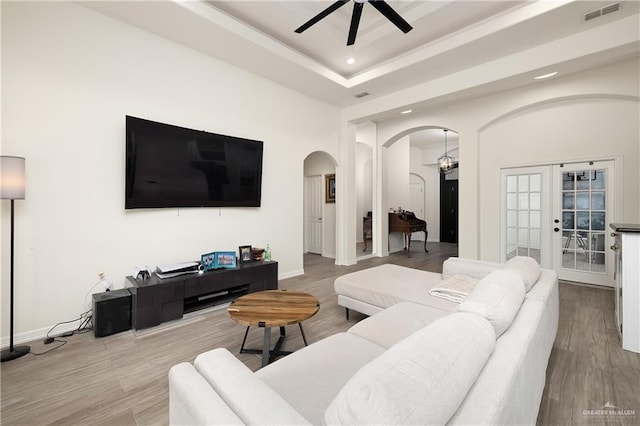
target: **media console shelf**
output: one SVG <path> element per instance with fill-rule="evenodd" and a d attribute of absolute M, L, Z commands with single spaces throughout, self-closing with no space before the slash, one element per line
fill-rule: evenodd
<path fill-rule="evenodd" d="M 273 290 L 278 288 L 278 263 L 274 261 L 259 261 L 239 264 L 235 269 L 219 269 L 198 274 L 188 274 L 172 278 L 159 279 L 154 272 L 148 280 L 136 279 L 129 275 L 125 282 L 132 295 L 132 328 L 141 329 L 158 325 L 164 322 L 182 318 L 183 314 L 230 301 L 244 294 L 266 290 Z"/>

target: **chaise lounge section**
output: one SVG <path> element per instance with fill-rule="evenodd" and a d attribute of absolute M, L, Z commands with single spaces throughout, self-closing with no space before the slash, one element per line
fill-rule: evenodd
<path fill-rule="evenodd" d="M 226 349 L 216 349 L 199 355 L 193 363 L 177 364 L 169 372 L 170 394 L 170 421 L 175 424 L 534 424 L 536 420 L 544 386 L 546 369 L 558 322 L 557 278 L 554 272 L 541 269 L 532 259 L 522 258 L 504 265 L 453 258 L 445 262 L 443 275 L 400 267 L 371 268 L 338 278 L 335 285 L 340 305 L 371 315 L 344 333 L 338 333 L 310 345 L 255 372 L 249 369 Z M 479 280 L 462 303 L 458 304 L 429 295 L 429 289 L 460 273 Z M 407 277 L 418 287 L 409 289 Z M 417 296 L 409 301 L 408 294 Z"/>

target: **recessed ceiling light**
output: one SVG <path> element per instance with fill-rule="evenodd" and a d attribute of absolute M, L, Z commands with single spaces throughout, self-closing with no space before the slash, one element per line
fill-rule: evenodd
<path fill-rule="evenodd" d="M 559 72 L 552 72 L 550 73 L 534 77 L 534 79 L 539 80 L 549 78 L 554 76 Z"/>
<path fill-rule="evenodd" d="M 351 64 L 350 65 L 355 63 L 357 61 L 353 58 L 349 58 L 346 60 L 347 64 Z"/>
<path fill-rule="evenodd" d="M 412 109 L 408 109 L 408 110 L 401 111 L 401 114 L 408 114 L 412 112 Z"/>

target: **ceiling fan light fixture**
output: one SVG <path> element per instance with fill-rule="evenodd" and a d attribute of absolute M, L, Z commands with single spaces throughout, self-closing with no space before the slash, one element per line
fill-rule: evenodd
<path fill-rule="evenodd" d="M 413 27 L 405 20 L 390 6 L 383 0 L 354 0 L 353 8 L 347 41 L 347 46 L 352 46 L 355 42 L 357 33 L 364 4 L 368 3 L 372 6 L 380 13 L 405 34 L 412 30 Z M 295 30 L 295 32 L 300 34 L 347 3 L 352 0 L 337 0 L 325 9 Z"/>
<path fill-rule="evenodd" d="M 444 129 L 445 145 L 445 153 L 438 158 L 437 161 L 439 173 L 445 175 L 451 173 L 458 165 L 458 161 L 452 156 L 448 155 L 447 144 L 447 135 L 448 129 Z"/>

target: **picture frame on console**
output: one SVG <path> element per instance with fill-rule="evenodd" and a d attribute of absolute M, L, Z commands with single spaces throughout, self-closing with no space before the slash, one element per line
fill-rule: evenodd
<path fill-rule="evenodd" d="M 215 252 L 214 255 L 215 260 L 214 261 L 214 266 L 216 269 L 221 268 L 225 268 L 232 269 L 236 268 L 236 255 L 235 251 L 222 251 L 220 252 Z"/>
<path fill-rule="evenodd" d="M 216 256 L 215 258 L 216 253 L 214 252 L 213 252 L 201 255 L 201 264 L 204 269 L 204 271 L 209 271 L 215 269 L 215 262 Z"/>
<path fill-rule="evenodd" d="M 238 258 L 240 263 L 251 262 L 253 261 L 252 250 L 252 246 L 250 245 L 247 245 L 243 246 L 239 246 L 239 254 Z"/>

